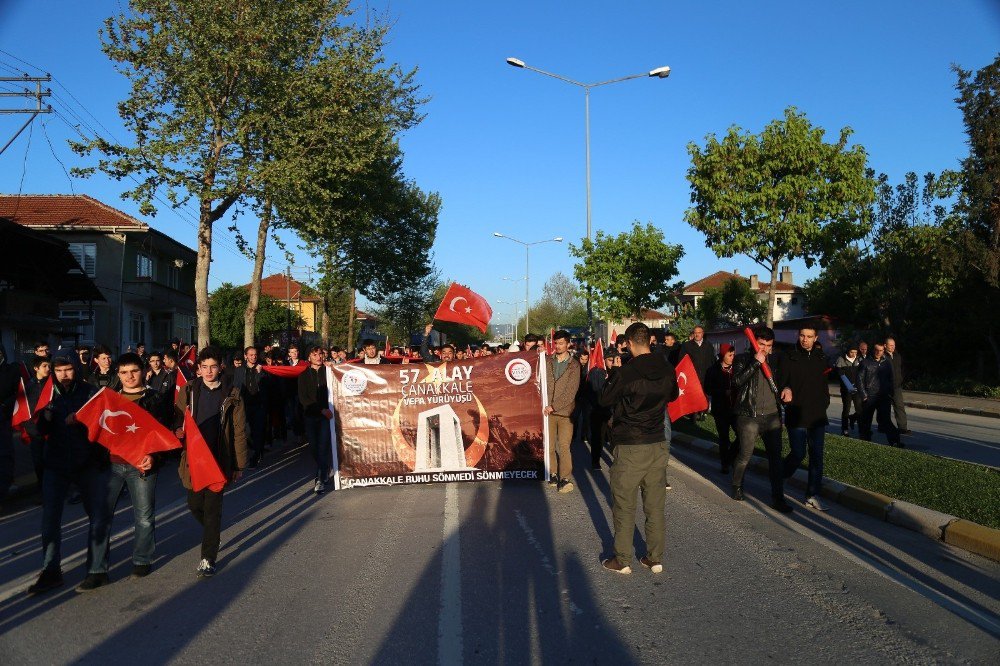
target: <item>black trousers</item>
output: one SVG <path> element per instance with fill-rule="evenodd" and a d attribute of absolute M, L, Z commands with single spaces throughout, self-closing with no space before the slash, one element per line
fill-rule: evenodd
<path fill-rule="evenodd" d="M 872 425 L 873 417 L 877 418 L 880 429 L 884 431 L 887 437 L 888 443 L 895 446 L 900 442 L 899 430 L 891 420 L 892 402 L 891 396 L 883 394 L 876 396 L 871 396 L 864 402 L 859 427 L 861 438 L 868 441 L 872 441 Z"/>
<path fill-rule="evenodd" d="M 854 408 L 854 419 L 859 422 L 863 409 L 863 402 L 860 393 L 856 391 L 853 395 L 842 389 L 841 392 L 842 405 L 841 428 L 846 431 L 850 430 L 850 415 L 852 404 Z"/>
<path fill-rule="evenodd" d="M 591 450 L 592 466 L 599 466 L 603 450 L 608 440 L 608 426 L 610 414 L 601 408 L 595 407 L 591 409 L 590 418 L 590 437 L 589 441 Z"/>
<path fill-rule="evenodd" d="M 718 432 L 718 442 L 721 466 L 728 467 L 732 465 L 739 449 L 737 444 L 738 438 L 737 420 L 736 415 L 732 413 L 726 414 L 713 414 L 713 418 Z"/>
<path fill-rule="evenodd" d="M 203 528 L 201 551 L 201 557 L 208 560 L 214 564 L 217 558 L 220 545 L 223 492 L 214 492 L 206 488 L 197 492 L 188 489 L 188 505 L 192 514 Z"/>

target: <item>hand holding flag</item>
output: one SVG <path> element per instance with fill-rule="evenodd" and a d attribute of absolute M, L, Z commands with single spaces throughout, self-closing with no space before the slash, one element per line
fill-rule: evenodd
<path fill-rule="evenodd" d="M 173 434 L 162 425 L 146 410 L 106 387 L 99 390 L 76 414 L 76 420 L 87 428 L 89 439 L 107 448 L 111 453 L 139 469 L 143 458 L 148 454 L 180 448 L 181 444 Z"/>

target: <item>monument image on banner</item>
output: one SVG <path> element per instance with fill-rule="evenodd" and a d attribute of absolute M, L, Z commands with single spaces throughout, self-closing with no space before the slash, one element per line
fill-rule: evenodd
<path fill-rule="evenodd" d="M 334 436 L 338 488 L 413 483 L 507 479 L 543 479 L 545 470 L 541 377 L 538 371 L 540 357 L 535 351 L 459 361 L 397 365 L 343 365 L 330 368 L 331 401 L 335 409 Z"/>

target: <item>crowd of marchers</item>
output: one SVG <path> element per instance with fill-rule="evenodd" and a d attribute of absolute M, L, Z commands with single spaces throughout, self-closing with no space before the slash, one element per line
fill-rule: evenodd
<path fill-rule="evenodd" d="M 680 395 L 674 368 L 688 356 L 708 399 L 717 430 L 722 474 L 732 474 L 732 498 L 744 500 L 743 477 L 759 437 L 768 457 L 772 507 L 785 513 L 793 509 L 784 497 L 784 480 L 798 469 L 808 452 L 808 480 L 804 505 L 822 511 L 823 450 L 831 379 L 838 379 L 843 401 L 842 429 L 870 440 L 874 419 L 891 445 L 901 446 L 900 434 L 907 434 L 901 387 L 902 363 L 893 341 L 851 344 L 833 360 L 820 348 L 815 328 L 801 327 L 795 347 L 777 353 L 771 328 L 756 329 L 757 350 L 739 354 L 727 343 L 715 351 L 698 326 L 683 344 L 668 332 L 660 342 L 643 324 L 634 324 L 608 348 L 589 348 L 560 329 L 546 338 L 531 333 L 509 346 L 432 344 L 432 325 L 426 326 L 421 345 L 388 348 L 366 339 L 357 350 L 318 346 L 247 346 L 241 353 L 228 355 L 211 346 L 197 351 L 175 339 L 166 350 L 147 352 L 143 345 L 114 359 L 107 346 L 77 347 L 71 353 L 51 355 L 47 343 L 38 343 L 30 360 L 13 363 L 0 348 L 0 499 L 7 493 L 13 473 L 11 414 L 21 381 L 30 405 L 43 405 L 19 433 L 29 448 L 41 492 L 41 573 L 28 592 L 38 595 L 62 585 L 61 528 L 65 503 L 82 503 L 89 519 L 87 569 L 76 590 L 83 593 L 109 585 L 110 538 L 116 507 L 126 493 L 131 503 L 134 529 L 131 577 L 149 576 L 154 561 L 156 477 L 164 464 L 174 456 L 191 513 L 203 529 L 197 576 L 213 576 L 220 546 L 224 489 L 193 489 L 184 449 L 146 455 L 136 466 L 93 442 L 74 415 L 101 388 L 117 392 L 184 440 L 184 410 L 188 411 L 228 483 L 233 485 L 273 447 L 306 444 L 316 468 L 312 491 L 322 495 L 332 475 L 329 396 L 326 366 L 344 363 L 444 363 L 536 349 L 544 366 L 548 394 L 544 411 L 550 439 L 549 485 L 561 494 L 573 491 L 572 450 L 588 447 L 593 470 L 600 470 L 604 454 L 609 452 L 616 553 L 602 565 L 621 574 L 631 572 L 632 534 L 637 498 L 641 497 L 646 518 L 646 552 L 639 561 L 654 572 L 662 571 L 665 496 L 671 432 L 666 406 Z M 782 458 L 781 429 L 787 429 L 791 452 Z M 688 418 L 704 420 L 706 411 Z"/>

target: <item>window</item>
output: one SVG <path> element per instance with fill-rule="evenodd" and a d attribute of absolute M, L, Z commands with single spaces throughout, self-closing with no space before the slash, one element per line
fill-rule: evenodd
<path fill-rule="evenodd" d="M 167 280 L 168 286 L 174 289 L 179 289 L 180 281 L 180 268 L 175 265 L 168 265 L 167 272 Z"/>
<path fill-rule="evenodd" d="M 140 343 L 145 343 L 146 339 L 146 321 L 145 314 L 141 312 L 132 311 L 130 318 L 130 336 L 129 340 L 133 346 Z"/>
<path fill-rule="evenodd" d="M 798 297 L 792 297 L 791 300 L 791 304 L 793 305 L 797 305 L 798 303 Z"/>
<path fill-rule="evenodd" d="M 143 252 L 137 253 L 136 278 L 153 278 L 153 261 L 151 257 Z"/>
<path fill-rule="evenodd" d="M 94 344 L 95 340 L 95 325 L 92 310 L 60 310 L 60 317 L 66 324 L 75 327 L 80 336 L 80 343 L 85 344 Z"/>
<path fill-rule="evenodd" d="M 782 297 L 777 297 L 776 300 L 776 304 L 779 305 L 783 305 L 784 301 Z"/>
<path fill-rule="evenodd" d="M 92 278 L 96 277 L 96 243 L 69 243 L 68 246 L 70 252 L 88 277 Z"/>

